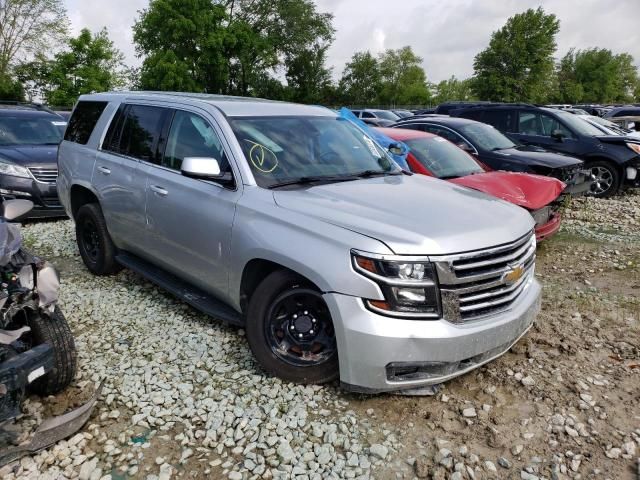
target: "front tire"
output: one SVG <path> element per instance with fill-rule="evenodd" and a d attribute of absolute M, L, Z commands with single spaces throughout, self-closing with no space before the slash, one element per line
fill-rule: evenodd
<path fill-rule="evenodd" d="M 588 167 L 595 178 L 591 186 L 591 195 L 600 198 L 608 198 L 617 193 L 620 187 L 620 174 L 617 167 L 611 163 L 606 161 L 596 161 L 588 163 Z"/>
<path fill-rule="evenodd" d="M 46 343 L 52 347 L 54 359 L 53 368 L 43 376 L 37 379 L 29 385 L 29 390 L 40 395 L 49 395 L 54 394 L 69 386 L 75 376 L 77 365 L 77 359 L 74 339 L 67 322 L 61 310 L 56 306 L 54 312 L 49 315 L 38 312 L 29 317 L 28 324 L 31 329 L 32 346 L 36 346 Z"/>
<path fill-rule="evenodd" d="M 270 374 L 289 382 L 318 384 L 328 382 L 337 378 L 339 374 L 338 355 L 334 329 L 329 310 L 321 294 L 318 290 L 296 274 L 286 270 L 278 270 L 266 277 L 251 296 L 247 313 L 246 331 L 250 348 L 260 365 Z"/>
<path fill-rule="evenodd" d="M 103 214 L 99 205 L 95 203 L 82 205 L 78 211 L 75 219 L 76 223 L 76 238 L 80 254 L 85 264 L 90 271 L 96 275 L 109 275 L 117 272 L 123 268 L 115 261 L 116 248 L 110 236 L 107 229 Z"/>

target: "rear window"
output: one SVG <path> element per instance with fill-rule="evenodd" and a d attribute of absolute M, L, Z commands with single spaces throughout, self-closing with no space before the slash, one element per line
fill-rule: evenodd
<path fill-rule="evenodd" d="M 80 101 L 76 106 L 71 117 L 65 133 L 64 140 L 86 145 L 94 128 L 106 106 L 108 102 L 92 101 Z"/>

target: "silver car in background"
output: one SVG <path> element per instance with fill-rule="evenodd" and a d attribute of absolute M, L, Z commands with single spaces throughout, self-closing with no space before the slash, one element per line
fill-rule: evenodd
<path fill-rule="evenodd" d="M 249 345 L 263 369 L 290 382 L 320 383 L 338 379 L 345 388 L 361 392 L 409 391 L 440 383 L 477 367 L 506 352 L 531 327 L 540 306 L 540 286 L 534 277 L 535 243 L 532 217 L 519 207 L 450 183 L 402 171 L 380 146 L 346 120 L 321 107 L 222 96 L 142 92 L 84 95 L 77 103 L 59 151 L 58 190 L 62 204 L 75 223 L 80 254 L 89 270 L 98 275 L 112 274 L 125 265 L 211 316 L 246 328 Z"/>

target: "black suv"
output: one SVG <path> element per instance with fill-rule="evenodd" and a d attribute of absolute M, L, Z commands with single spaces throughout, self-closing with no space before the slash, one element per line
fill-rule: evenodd
<path fill-rule="evenodd" d="M 491 169 L 531 173 L 557 178 L 567 184 L 565 192 L 573 194 L 584 194 L 590 189 L 590 177 L 589 172 L 585 171 L 582 161 L 573 157 L 543 150 L 537 147 L 523 146 L 518 146 L 494 127 L 483 123 L 463 118 L 456 118 L 445 116 L 433 115 L 416 118 L 411 117 L 397 123 L 391 127 L 425 131 L 445 138 L 476 157 L 482 163 Z"/>
<path fill-rule="evenodd" d="M 464 117 L 492 125 L 520 144 L 537 146 L 582 158 L 592 174 L 591 194 L 600 197 L 608 197 L 617 193 L 624 183 L 636 186 L 640 185 L 640 142 L 637 138 L 614 135 L 604 135 L 602 131 L 575 115 L 556 109 L 523 104 L 491 104 L 457 109 L 450 112 L 452 116 Z"/>
<path fill-rule="evenodd" d="M 64 118 L 40 106 L 34 106 L 27 104 L 0 104 L 0 195 L 5 199 L 28 199 L 34 203 L 34 209 L 28 214 L 29 218 L 62 216 L 66 215 L 59 201 L 56 186 L 57 172 L 57 150 L 67 123 Z"/>

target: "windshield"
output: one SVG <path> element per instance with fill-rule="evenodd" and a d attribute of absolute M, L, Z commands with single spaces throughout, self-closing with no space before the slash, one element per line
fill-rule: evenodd
<path fill-rule="evenodd" d="M 566 112 L 560 111 L 555 111 L 555 113 L 560 120 L 561 120 L 573 130 L 578 133 L 583 135 L 590 136 L 602 136 L 603 132 L 593 125 L 578 116 Z"/>
<path fill-rule="evenodd" d="M 439 137 L 431 138 L 420 138 L 405 140 L 402 141 L 409 146 L 411 154 L 428 170 L 435 176 L 442 179 L 460 177 L 484 172 L 477 162 L 462 150 L 443 138 Z"/>
<path fill-rule="evenodd" d="M 2 116 L 0 119 L 0 146 L 25 145 L 40 145 L 59 144 L 62 138 L 67 123 L 63 120 L 55 120 L 45 117 L 7 116 Z"/>
<path fill-rule="evenodd" d="M 258 184 L 262 187 L 267 188 L 283 183 L 311 177 L 324 177 L 328 179 L 345 178 L 365 172 L 371 172 L 383 174 L 402 172 L 391 158 L 364 133 L 347 120 L 337 117 L 297 117 L 249 117 L 232 119 L 230 123 Z"/>
<path fill-rule="evenodd" d="M 473 123 L 459 127 L 460 132 L 470 140 L 478 148 L 491 151 L 512 148 L 516 146 L 510 139 L 493 127 L 489 125 L 480 123 Z"/>
<path fill-rule="evenodd" d="M 383 110 L 376 110 L 371 112 L 376 115 L 376 117 L 383 119 L 392 121 L 396 121 L 400 119 L 400 117 L 394 113 L 389 111 Z"/>

